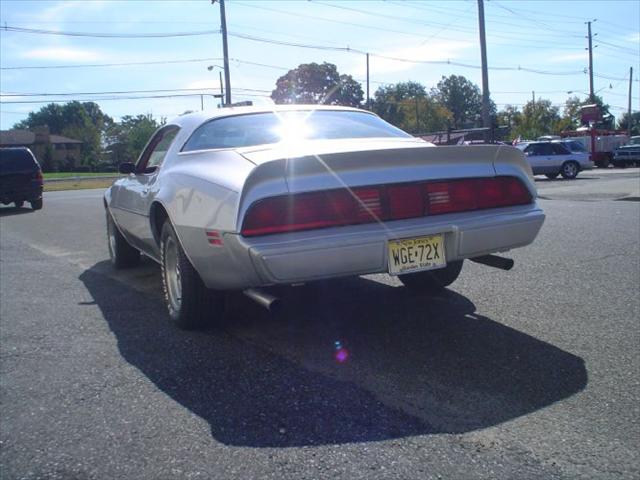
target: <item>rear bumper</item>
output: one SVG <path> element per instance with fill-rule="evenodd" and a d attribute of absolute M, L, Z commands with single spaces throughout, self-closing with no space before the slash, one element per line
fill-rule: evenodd
<path fill-rule="evenodd" d="M 390 222 L 383 224 L 372 224 L 248 238 L 228 233 L 224 235 L 224 248 L 226 255 L 217 255 L 207 258 L 196 255 L 192 260 L 207 286 L 218 289 L 238 289 L 276 284 L 287 284 L 335 277 L 387 272 L 388 254 L 387 242 L 391 239 L 408 238 L 440 233 L 445 234 L 445 249 L 447 262 L 512 249 L 530 244 L 536 237 L 546 217 L 536 203 L 525 206 L 413 219 Z"/>
<path fill-rule="evenodd" d="M 27 201 L 36 200 L 42 197 L 43 187 L 39 183 L 34 185 L 26 186 L 17 186 L 7 187 L 0 189 L 0 202 L 5 204 L 17 201 Z"/>

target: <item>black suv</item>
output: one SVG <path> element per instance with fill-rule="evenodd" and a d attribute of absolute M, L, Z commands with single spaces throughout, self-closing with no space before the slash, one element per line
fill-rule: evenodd
<path fill-rule="evenodd" d="M 34 210 L 40 210 L 43 206 L 43 201 L 42 197 L 43 187 L 43 178 L 40 166 L 31 151 L 27 148 L 23 147 L 17 148 L 0 148 L 0 202 L 4 204 L 14 203 L 17 208 L 21 207 L 25 201 L 30 202 L 31 206 Z"/>

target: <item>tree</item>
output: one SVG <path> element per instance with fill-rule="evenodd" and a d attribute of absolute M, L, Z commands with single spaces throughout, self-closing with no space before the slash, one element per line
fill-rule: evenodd
<path fill-rule="evenodd" d="M 406 131 L 413 133 L 420 133 L 443 130 L 447 127 L 447 122 L 451 116 L 450 112 L 428 95 L 424 86 L 417 82 L 409 81 L 381 87 L 375 92 L 372 108 L 381 118 Z"/>
<path fill-rule="evenodd" d="M 636 111 L 631 113 L 631 135 L 633 136 L 640 135 L 640 111 Z M 629 116 L 627 111 L 622 116 L 618 124 L 619 129 L 627 130 L 629 125 Z"/>
<path fill-rule="evenodd" d="M 558 133 L 557 129 L 560 119 L 558 107 L 552 105 L 550 100 L 541 99 L 528 102 L 523 108 L 522 113 L 513 131 L 514 136 L 533 140 L 541 136 Z"/>
<path fill-rule="evenodd" d="M 520 123 L 522 114 L 517 107 L 510 105 L 506 105 L 504 109 L 496 113 L 496 121 L 499 126 L 507 126 L 510 128 Z"/>
<path fill-rule="evenodd" d="M 151 114 L 141 115 L 134 116 L 123 116 L 120 122 L 114 123 L 107 130 L 105 139 L 108 149 L 114 153 L 114 162 L 118 163 L 125 162 L 135 162 L 144 147 L 154 132 L 164 123 L 164 118 L 158 122 Z"/>
<path fill-rule="evenodd" d="M 300 65 L 295 69 L 291 70 L 276 80 L 276 89 L 272 91 L 271 98 L 278 104 L 322 104 L 356 106 L 360 106 L 364 95 L 361 85 L 349 75 L 340 75 L 335 65 L 325 62 L 321 64 L 313 63 Z"/>
<path fill-rule="evenodd" d="M 482 96 L 479 87 L 464 77 L 457 75 L 452 75 L 448 77 L 442 77 L 441 81 L 431 91 L 434 98 L 452 114 L 452 124 L 453 128 L 466 128 L 481 125 L 482 105 Z M 490 106 L 490 114 L 494 115 L 496 112 L 496 105 L 491 101 Z"/>
<path fill-rule="evenodd" d="M 48 126 L 50 133 L 68 137 L 82 141 L 82 163 L 86 165 L 93 165 L 98 162 L 103 135 L 107 126 L 113 122 L 111 118 L 104 114 L 96 103 L 73 101 L 63 105 L 55 104 L 48 104 L 36 112 L 30 112 L 26 119 L 14 125 L 14 128 L 23 129 L 32 129 L 39 126 Z"/>

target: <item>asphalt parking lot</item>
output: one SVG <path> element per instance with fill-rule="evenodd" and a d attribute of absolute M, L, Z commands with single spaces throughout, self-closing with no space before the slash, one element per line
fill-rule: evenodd
<path fill-rule="evenodd" d="M 100 190 L 47 193 L 42 211 L 0 207 L 0 478 L 93 479 L 272 478 L 276 479 L 465 478 L 639 478 L 640 469 L 640 219 L 640 169 L 582 172 L 576 181 L 537 181 L 547 219 L 535 244 L 509 253 L 517 265 L 508 273 L 466 262 L 460 279 L 442 294 L 431 297 L 412 294 L 386 274 L 280 289 L 285 309 L 275 318 L 239 295 L 230 296 L 222 328 L 184 333 L 170 326 L 162 303 L 158 267 L 149 260 L 135 270 L 115 272 L 108 262 Z M 336 341 L 350 352 L 346 362 L 335 361 Z"/>

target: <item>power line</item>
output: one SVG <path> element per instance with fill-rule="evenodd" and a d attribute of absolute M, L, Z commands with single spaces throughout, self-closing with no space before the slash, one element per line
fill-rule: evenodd
<path fill-rule="evenodd" d="M 322 21 L 331 23 L 347 25 L 365 29 L 389 32 L 409 36 L 418 37 L 424 40 L 427 34 L 414 32 L 409 32 L 405 30 L 395 30 L 387 28 L 365 25 L 358 23 L 339 20 L 324 17 L 277 9 L 249 3 L 234 1 L 233 4 L 239 6 L 273 12 L 285 15 Z M 557 48 L 557 43 L 547 43 L 536 40 L 536 44 L 528 44 L 527 47 L 539 49 L 541 45 L 546 45 Z M 510 46 L 513 46 L 513 40 L 522 40 L 521 36 L 516 37 L 503 35 L 494 35 L 494 37 L 510 40 Z M 439 37 L 444 40 L 459 41 L 461 38 Z M 471 34 L 475 32 L 471 29 L 462 30 L 457 29 L 459 31 Z M 438 26 L 446 26 L 448 25 L 439 23 Z"/>
<path fill-rule="evenodd" d="M 480 69 L 480 66 L 472 64 L 447 60 L 420 60 L 391 56 L 368 52 L 362 50 L 349 47 L 340 47 L 324 45 L 317 45 L 304 43 L 284 41 L 246 34 L 229 32 L 228 35 L 234 37 L 257 42 L 277 45 L 328 51 L 355 53 L 364 55 L 367 53 L 374 57 L 401 62 L 417 64 L 446 65 L 456 66 L 466 68 Z M 509 66 L 493 66 L 488 69 L 499 71 L 521 71 L 545 75 L 573 75 L 584 73 L 584 70 L 561 71 L 553 71 L 536 69 L 519 66 L 515 67 Z M 96 33 L 94 34 L 82 33 L 82 35 L 101 37 L 108 34 Z M 79 34 L 79 32 L 70 32 L 54 31 L 58 34 L 64 34 L 68 33 Z M 5 26 L 4 29 L 11 28 Z M 130 38 L 126 36 L 122 38 Z"/>
<path fill-rule="evenodd" d="M 219 61 L 223 58 L 218 57 L 216 58 L 206 58 L 177 60 L 163 60 L 157 61 L 135 62 L 107 63 L 99 64 L 83 64 L 61 65 L 35 66 L 22 66 L 0 67 L 0 70 L 15 70 L 38 69 L 58 69 L 81 68 L 109 67 L 124 66 L 158 65 L 169 64 L 194 63 L 204 62 Z"/>
<path fill-rule="evenodd" d="M 77 101 L 111 101 L 126 100 L 149 99 L 174 98 L 187 97 L 200 97 L 201 95 L 212 96 L 219 96 L 219 94 L 203 93 L 192 93 L 188 94 L 178 94 L 156 95 L 124 96 L 105 97 L 93 98 L 82 98 Z M 17 104 L 38 104 L 61 103 L 67 103 L 73 99 L 66 98 L 66 99 L 31 100 L 4 101 L 0 102 L 0 105 Z M 271 98 L 267 95 L 254 93 L 242 93 L 242 97 L 254 97 Z"/>
<path fill-rule="evenodd" d="M 188 88 L 164 89 L 140 90 L 112 91 L 84 92 L 66 93 L 21 93 L 17 92 L 1 93 L 0 97 L 39 97 L 54 96 L 58 97 L 63 96 L 75 96 L 98 95 L 115 95 L 124 94 L 147 93 L 176 92 L 202 92 L 200 94 L 209 94 L 207 93 L 203 93 L 204 90 L 213 90 L 218 91 L 218 87 Z M 234 90 L 241 91 L 252 92 L 271 93 L 271 90 L 244 88 L 234 88 Z"/>
<path fill-rule="evenodd" d="M 33 29 L 3 25 L 0 29 L 9 32 L 49 35 L 79 37 L 102 38 L 163 38 L 182 37 L 197 36 L 219 34 L 221 30 L 209 30 L 186 32 L 163 33 L 159 32 L 151 33 L 127 33 L 85 32 L 65 31 L 41 29 Z"/>

